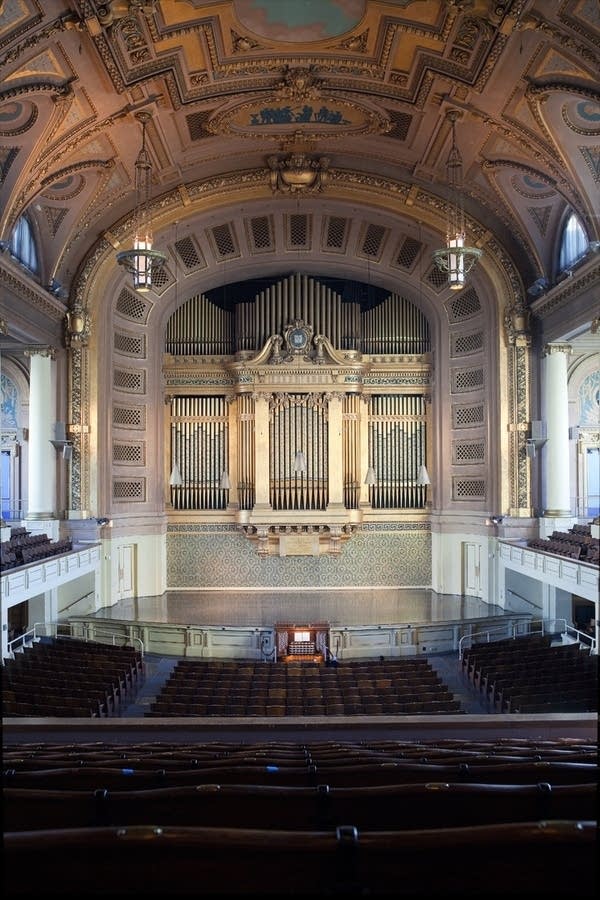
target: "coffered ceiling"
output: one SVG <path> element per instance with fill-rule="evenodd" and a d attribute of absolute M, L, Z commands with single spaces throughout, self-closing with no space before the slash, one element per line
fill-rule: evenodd
<path fill-rule="evenodd" d="M 464 202 L 473 245 L 514 265 L 525 291 L 540 277 L 554 284 L 557 238 L 567 210 L 576 210 L 592 241 L 600 239 L 598 208 L 600 173 L 600 12 L 597 0 L 301 0 L 106 0 L 0 0 L 0 240 L 7 242 L 17 217 L 28 211 L 43 249 L 42 280 L 68 296 L 87 258 L 103 246 L 118 252 L 131 241 L 135 161 L 142 141 L 138 111 L 151 113 L 146 138 L 153 168 L 152 197 L 156 247 L 170 253 L 165 284 L 180 271 L 209 286 L 292 266 L 303 253 L 315 265 L 326 260 L 332 276 L 350 269 L 364 281 L 377 281 L 378 266 L 385 264 L 405 276 L 429 274 L 430 287 L 437 289 L 430 252 L 443 241 L 451 128 L 448 112 L 457 111 L 457 144 L 463 160 Z"/>

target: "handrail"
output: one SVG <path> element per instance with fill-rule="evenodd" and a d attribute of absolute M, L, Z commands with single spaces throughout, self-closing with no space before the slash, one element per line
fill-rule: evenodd
<path fill-rule="evenodd" d="M 7 648 L 9 656 L 14 656 L 14 648 L 35 641 L 44 636 L 57 637 L 59 630 L 68 628 L 71 632 L 68 636 L 76 640 L 87 642 L 91 640 L 88 636 L 73 636 L 72 631 L 73 627 L 72 623 L 63 623 L 51 622 L 47 623 L 37 622 L 28 630 L 8 643 Z M 137 642 L 142 658 L 145 652 L 144 644 L 141 638 L 117 634 L 109 631 L 95 630 L 93 640 L 96 641 L 98 635 L 110 638 L 112 646 L 125 646 L 129 644 L 135 646 L 133 642 Z M 124 639 L 125 643 L 120 645 L 115 642 L 119 638 Z M 109 643 L 109 641 L 99 639 L 100 643 Z"/>
<path fill-rule="evenodd" d="M 585 646 L 589 646 L 591 656 L 592 655 L 596 655 L 596 640 L 594 636 L 588 633 L 579 630 L 573 626 L 567 624 L 564 632 L 572 636 L 574 636 L 576 641 Z"/>
<path fill-rule="evenodd" d="M 528 626 L 525 634 L 547 633 L 554 634 L 567 634 L 574 637 L 576 641 L 586 646 L 589 646 L 590 654 L 595 654 L 596 650 L 596 642 L 595 637 L 580 631 L 576 628 L 568 624 L 566 618 L 558 618 L 554 619 L 540 620 L 540 629 L 535 629 L 531 628 L 533 620 L 526 622 L 522 622 L 517 623 L 512 626 L 512 638 L 516 640 L 517 634 L 517 629 L 524 625 Z M 499 631 L 505 634 L 507 629 L 499 626 L 495 629 L 491 629 L 464 635 L 459 639 L 458 646 L 458 657 L 462 660 L 463 650 L 463 642 L 467 640 L 471 641 L 473 637 L 481 635 L 487 635 L 487 643 L 489 643 L 492 631 Z M 561 622 L 563 627 L 549 627 L 552 625 L 560 625 Z"/>
<path fill-rule="evenodd" d="M 467 640 L 471 641 L 473 637 L 481 635 L 486 635 L 488 644 L 490 641 L 490 635 L 494 632 L 500 632 L 499 638 L 506 635 L 507 631 L 507 626 L 499 626 L 495 628 L 463 635 L 459 640 L 458 645 L 458 658 L 461 659 L 463 651 L 463 642 Z M 542 620 L 540 630 L 531 628 L 532 621 L 529 620 L 525 622 L 521 621 L 512 625 L 512 635 L 507 635 L 513 639 L 524 634 L 544 633 Z M 517 629 L 521 629 L 524 624 L 526 627 L 527 631 L 521 631 L 518 636 Z"/>
<path fill-rule="evenodd" d="M 63 614 L 74 606 L 81 602 L 86 600 L 89 598 L 95 597 L 95 591 L 91 591 L 84 595 L 74 600 L 65 607 L 61 609 L 61 614 Z"/>

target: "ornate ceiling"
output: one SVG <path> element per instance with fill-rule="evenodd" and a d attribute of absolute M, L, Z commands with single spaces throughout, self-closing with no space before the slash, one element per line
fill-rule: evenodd
<path fill-rule="evenodd" d="M 443 241 L 451 111 L 458 111 L 457 142 L 463 160 L 464 200 L 472 243 L 518 271 L 525 292 L 540 277 L 553 284 L 557 236 L 567 209 L 576 210 L 594 242 L 600 238 L 598 207 L 600 172 L 600 11 L 597 0 L 323 0 L 106 0 L 0 0 L 0 240 L 7 242 L 17 217 L 28 210 L 43 245 L 42 280 L 68 297 L 88 257 L 109 246 L 111 254 L 128 246 L 135 198 L 133 169 L 142 139 L 137 112 L 151 112 L 146 136 L 153 167 L 152 197 L 156 249 L 178 248 L 168 279 L 179 264 L 192 283 L 213 286 L 289 266 L 304 252 L 313 262 L 328 260 L 331 275 L 350 270 L 377 283 L 377 266 L 386 261 L 408 277 L 418 263 L 411 247 L 434 249 Z M 355 241 L 343 236 L 341 221 L 356 229 Z M 419 273 L 431 266 L 431 252 L 421 254 Z"/>

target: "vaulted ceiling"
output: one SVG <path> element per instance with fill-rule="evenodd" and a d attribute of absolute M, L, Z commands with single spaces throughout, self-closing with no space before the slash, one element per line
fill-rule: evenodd
<path fill-rule="evenodd" d="M 575 210 L 593 242 L 600 238 L 598 207 L 600 175 L 600 13 L 597 0 L 275 0 L 80 0 L 0 0 L 0 240 L 6 243 L 19 216 L 27 211 L 42 245 L 42 281 L 68 297 L 87 259 L 110 248 L 111 256 L 131 243 L 135 163 L 141 142 L 140 110 L 148 112 L 147 145 L 153 169 L 152 202 L 156 248 L 170 253 L 164 285 L 184 274 L 196 285 L 208 287 L 291 267 L 301 258 L 335 276 L 346 274 L 377 284 L 379 266 L 428 277 L 432 290 L 445 287 L 431 261 L 431 251 L 443 243 L 452 111 L 457 114 L 456 137 L 463 164 L 464 201 L 471 243 L 518 270 L 524 292 L 540 277 L 550 285 L 558 278 L 555 263 L 558 236 L 567 211 Z"/>

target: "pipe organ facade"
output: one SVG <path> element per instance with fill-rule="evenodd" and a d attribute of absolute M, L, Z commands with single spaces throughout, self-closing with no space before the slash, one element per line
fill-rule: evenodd
<path fill-rule="evenodd" d="M 259 554 L 312 555 L 339 553 L 342 545 L 364 522 L 399 513 L 422 514 L 427 504 L 427 486 L 417 483 L 419 467 L 427 462 L 427 435 L 430 364 L 428 323 L 422 314 L 410 301 L 393 294 L 374 300 L 346 299 L 316 279 L 292 275 L 216 314 L 214 298 L 194 297 L 173 313 L 165 334 L 164 379 L 169 419 L 166 429 L 166 463 L 182 477 L 170 480 L 167 506 L 173 519 L 193 522 L 220 515 L 236 524 L 256 543 Z M 376 352 L 363 352 L 364 343 Z"/>

